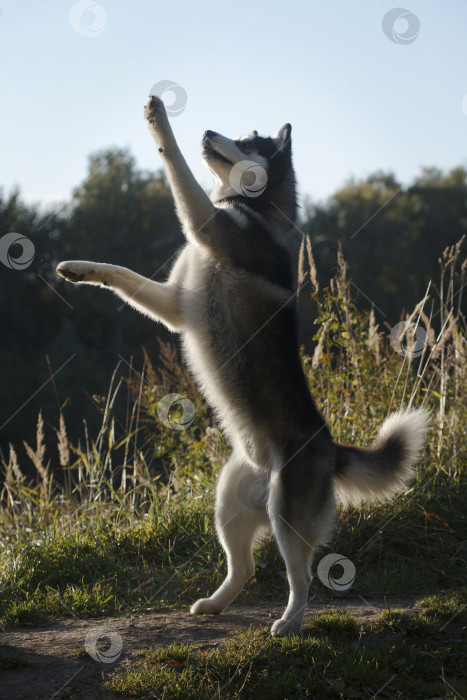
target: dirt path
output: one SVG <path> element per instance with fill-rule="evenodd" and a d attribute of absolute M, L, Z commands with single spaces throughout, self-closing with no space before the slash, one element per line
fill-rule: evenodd
<path fill-rule="evenodd" d="M 39 627 L 22 627 L 0 633 L 0 658 L 4 660 L 0 672 L 0 697 L 4 700 L 41 700 L 64 697 L 76 700 L 98 698 L 122 698 L 102 689 L 102 682 L 114 669 L 132 662 L 142 650 L 174 642 L 197 643 L 215 646 L 245 627 L 271 624 L 282 612 L 283 605 L 272 604 L 256 607 L 233 606 L 228 613 L 213 617 L 196 617 L 180 611 L 149 613 L 134 618 L 109 618 L 98 620 L 61 620 Z M 107 637 L 108 652 L 117 659 L 112 663 L 95 660 L 83 652 L 78 658 L 73 658 L 74 653 L 85 646 L 86 635 L 97 628 L 96 638 L 106 627 L 110 632 L 110 645 Z M 366 625 L 371 623 L 385 607 L 383 600 L 374 600 L 359 604 L 354 601 L 339 600 L 332 604 L 326 604 L 327 609 L 334 608 L 345 609 Z M 391 599 L 391 607 L 407 609 L 412 606 L 411 601 Z M 323 604 L 310 602 L 307 617 L 323 611 Z M 105 637 L 96 649 L 105 654 Z M 5 658 L 11 658 L 11 668 L 5 668 Z M 23 660 L 26 665 L 18 665 Z"/>

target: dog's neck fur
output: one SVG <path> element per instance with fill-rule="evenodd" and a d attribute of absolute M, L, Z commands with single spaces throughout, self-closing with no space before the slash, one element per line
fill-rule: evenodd
<path fill-rule="evenodd" d="M 295 175 L 291 164 L 281 179 L 268 185 L 264 193 L 257 197 L 247 197 L 236 193 L 231 186 L 227 186 L 218 179 L 209 197 L 216 207 L 237 207 L 241 210 L 248 210 L 260 217 L 265 224 L 277 231 L 287 232 L 294 226 L 298 211 Z"/>

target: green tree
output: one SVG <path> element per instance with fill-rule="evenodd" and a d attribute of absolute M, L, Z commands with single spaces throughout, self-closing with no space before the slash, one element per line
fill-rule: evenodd
<path fill-rule="evenodd" d="M 76 189 L 68 206 L 59 211 L 41 211 L 38 207 L 24 205 L 17 191 L 7 196 L 0 192 L 0 237 L 12 231 L 25 235 L 35 244 L 35 258 L 26 270 L 16 270 L 0 265 L 0 359 L 7 381 L 0 384 L 0 429 L 0 446 L 5 453 L 11 440 L 17 444 L 23 439 L 33 442 L 37 414 L 40 408 L 51 423 L 56 423 L 58 413 L 56 391 L 60 402 L 69 397 L 66 411 L 72 439 L 76 442 L 83 434 L 83 417 L 92 431 L 101 416 L 89 396 L 106 394 L 112 372 L 120 357 L 128 361 L 134 355 L 136 367 L 141 365 L 143 345 L 154 358 L 158 350 L 157 336 L 170 337 L 162 327 L 124 307 L 119 299 L 111 293 L 105 294 L 89 287 L 76 288 L 66 284 L 55 273 L 56 264 L 61 260 L 73 258 L 105 261 L 126 266 L 155 279 L 163 280 L 168 274 L 173 256 L 184 240 L 175 212 L 170 190 L 163 175 L 137 170 L 133 157 L 124 148 L 98 152 L 90 156 L 88 172 L 84 182 Z M 51 383 L 47 356 L 53 372 L 68 362 Z M 127 366 L 122 362 L 121 374 L 128 374 Z M 48 438 L 54 443 L 54 432 L 50 428 Z"/>
<path fill-rule="evenodd" d="M 328 283 L 336 263 L 338 241 L 342 241 L 345 254 L 349 261 L 353 284 L 361 291 L 360 302 L 364 307 L 373 303 L 385 314 L 384 318 L 392 325 L 399 320 L 404 309 L 412 308 L 423 296 L 430 280 L 437 281 L 439 276 L 438 260 L 444 248 L 457 242 L 463 233 L 467 233 L 467 172 L 462 168 L 456 168 L 444 176 L 438 169 L 425 169 L 411 187 L 403 188 L 392 173 L 377 172 L 363 181 L 350 181 L 323 205 L 307 206 L 302 228 L 310 234 L 315 251 L 319 277 L 322 284 Z"/>

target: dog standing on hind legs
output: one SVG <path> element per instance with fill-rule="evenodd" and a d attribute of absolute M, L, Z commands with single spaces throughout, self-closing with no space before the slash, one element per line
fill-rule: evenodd
<path fill-rule="evenodd" d="M 210 197 L 196 181 L 178 147 L 161 100 L 152 95 L 144 112 L 164 163 L 186 241 L 166 283 L 154 282 L 120 266 L 82 261 L 69 261 L 58 264 L 57 272 L 70 282 L 107 286 L 135 308 L 180 333 L 187 363 L 234 449 L 219 478 L 216 499 L 216 530 L 227 556 L 228 574 L 223 584 L 208 598 L 199 600 L 190 608 L 192 613 L 221 613 L 238 595 L 254 571 L 253 548 L 260 532 L 271 527 L 286 565 L 290 599 L 281 618 L 272 625 L 273 636 L 300 632 L 307 601 L 313 551 L 326 537 L 334 520 L 336 496 L 342 501 L 381 500 L 402 489 L 413 473 L 413 464 L 422 445 L 428 417 L 420 410 L 396 413 L 386 420 L 370 450 L 337 445 L 312 399 L 301 364 L 297 338 L 296 295 L 287 240 L 297 207 L 291 148 L 291 125 L 285 124 L 273 137 L 263 138 L 255 132 L 234 141 L 212 131 L 205 132 L 202 143 L 202 157 L 216 180 Z M 256 503 L 251 503 L 251 493 L 263 494 Z"/>

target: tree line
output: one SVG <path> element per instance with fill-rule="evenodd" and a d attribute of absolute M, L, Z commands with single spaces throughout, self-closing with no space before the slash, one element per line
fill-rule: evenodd
<path fill-rule="evenodd" d="M 87 177 L 63 207 L 52 210 L 23 202 L 18 191 L 0 193 L 0 364 L 4 378 L 0 385 L 0 449 L 7 458 L 9 441 L 18 445 L 24 439 L 33 444 L 37 414 L 41 409 L 52 438 L 60 407 L 64 407 L 71 440 L 76 444 L 85 434 L 84 420 L 90 435 L 99 423 L 102 403 L 115 365 L 120 362 L 119 372 L 130 377 L 135 368 L 141 370 L 143 346 L 157 366 L 160 340 L 167 341 L 172 336 L 163 328 L 123 305 L 116 295 L 100 293 L 90 287 L 77 288 L 65 283 L 54 273 L 57 262 L 68 259 L 87 259 L 125 265 L 154 280 L 164 281 L 178 249 L 184 240 L 164 173 L 139 170 L 131 153 L 126 149 L 104 150 L 90 155 Z M 444 248 L 457 242 L 467 230 L 467 171 L 460 166 L 447 173 L 427 167 L 410 186 L 404 186 L 390 173 L 378 172 L 361 181 L 351 180 L 324 203 L 307 199 L 291 243 L 297 255 L 303 233 L 310 237 L 320 285 L 325 288 L 334 272 L 339 241 L 348 261 L 353 286 L 361 306 L 374 306 L 378 320 L 394 325 L 425 293 L 430 278 L 435 286 L 439 276 L 438 260 Z M 5 236 L 13 231 L 24 236 L 34 244 L 34 260 L 17 270 L 7 262 L 21 258 L 21 243 L 13 243 L 5 257 Z M 299 306 L 302 317 L 302 341 L 309 350 L 313 345 L 313 311 L 308 299 L 301 293 Z"/>

